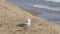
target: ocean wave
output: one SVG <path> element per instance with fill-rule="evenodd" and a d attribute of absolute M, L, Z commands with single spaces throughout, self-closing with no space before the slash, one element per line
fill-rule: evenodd
<path fill-rule="evenodd" d="M 34 4 L 33 7 L 42 8 L 51 10 L 60 11 L 60 8 L 56 7 L 52 7 L 45 5 L 40 5 Z"/>
<path fill-rule="evenodd" d="M 49 1 L 56 2 L 60 2 L 60 0 L 43 0 L 45 1 Z"/>

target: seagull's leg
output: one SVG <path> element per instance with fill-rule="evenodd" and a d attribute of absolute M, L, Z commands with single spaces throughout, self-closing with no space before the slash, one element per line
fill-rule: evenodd
<path fill-rule="evenodd" d="M 29 28 L 25 28 L 25 30 L 24 28 L 25 34 L 29 34 L 28 33 L 27 29 Z"/>
<path fill-rule="evenodd" d="M 25 31 L 27 31 L 27 28 L 24 28 Z"/>
<path fill-rule="evenodd" d="M 26 33 L 27 34 L 27 32 L 28 34 L 27 29 L 25 29 Z"/>

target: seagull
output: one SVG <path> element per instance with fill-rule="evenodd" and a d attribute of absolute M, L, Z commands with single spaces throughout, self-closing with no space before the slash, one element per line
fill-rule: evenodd
<path fill-rule="evenodd" d="M 31 25 L 31 21 L 29 17 L 26 22 L 19 24 L 15 25 L 17 26 L 22 27 L 25 29 L 26 29 Z"/>

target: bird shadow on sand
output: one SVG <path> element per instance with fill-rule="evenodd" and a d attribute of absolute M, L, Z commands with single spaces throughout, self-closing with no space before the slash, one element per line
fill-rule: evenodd
<path fill-rule="evenodd" d="M 16 30 L 17 32 L 20 31 L 24 31 L 22 30 Z"/>

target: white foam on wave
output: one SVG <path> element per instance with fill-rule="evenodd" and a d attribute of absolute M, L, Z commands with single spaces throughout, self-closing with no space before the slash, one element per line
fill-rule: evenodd
<path fill-rule="evenodd" d="M 60 8 L 56 7 L 52 7 L 44 5 L 38 5 L 34 4 L 33 7 L 42 8 L 52 10 L 60 11 Z"/>
<path fill-rule="evenodd" d="M 43 0 L 45 1 L 49 1 L 56 2 L 60 2 L 60 0 Z"/>

